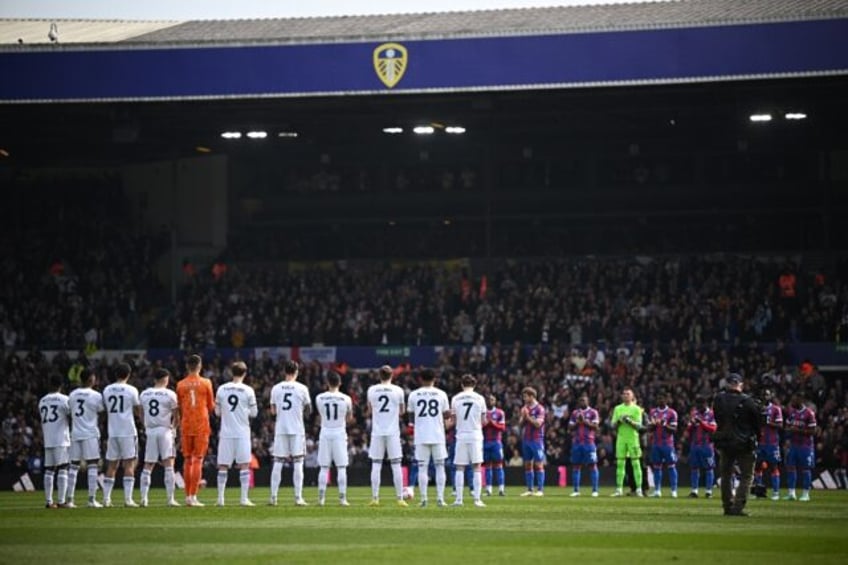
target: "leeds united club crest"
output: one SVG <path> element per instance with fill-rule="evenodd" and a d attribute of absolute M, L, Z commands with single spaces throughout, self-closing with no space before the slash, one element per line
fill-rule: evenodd
<path fill-rule="evenodd" d="M 385 43 L 377 47 L 373 53 L 373 62 L 376 73 L 379 79 L 389 88 L 393 88 L 402 78 L 407 67 L 408 58 L 407 53 L 407 49 L 402 45 L 395 43 Z"/>

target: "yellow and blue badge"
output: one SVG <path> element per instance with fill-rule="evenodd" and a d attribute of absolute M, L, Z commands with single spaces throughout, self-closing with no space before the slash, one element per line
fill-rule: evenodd
<path fill-rule="evenodd" d="M 374 68 L 378 77 L 388 88 L 392 88 L 399 83 L 406 70 L 408 61 L 408 54 L 407 50 L 403 45 L 396 43 L 384 43 L 375 48 L 373 55 L 373 62 Z"/>

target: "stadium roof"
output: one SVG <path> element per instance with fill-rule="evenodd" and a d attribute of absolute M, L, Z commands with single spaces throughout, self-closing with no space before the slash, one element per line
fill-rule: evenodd
<path fill-rule="evenodd" d="M 154 44 L 333 42 L 382 38 L 408 39 L 587 32 L 744 24 L 848 17 L 848 0 L 679 0 L 657 2 L 540 8 L 360 16 L 234 20 L 202 20 L 182 22 L 134 22 L 57 20 L 59 42 L 110 43 L 114 42 Z M 49 20 L 0 20 L 0 43 L 16 43 L 19 37 L 26 43 L 48 43 Z"/>

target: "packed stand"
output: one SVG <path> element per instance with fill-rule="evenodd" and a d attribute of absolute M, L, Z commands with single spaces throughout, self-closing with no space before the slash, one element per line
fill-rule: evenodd
<path fill-rule="evenodd" d="M 30 188 L 26 199 L 6 209 L 5 225 L 0 238 L 0 275 L 0 325 L 6 351 L 33 348 L 49 349 L 90 350 L 136 346 L 145 340 L 139 326 L 143 316 L 152 306 L 163 302 L 162 287 L 152 270 L 154 261 L 162 251 L 162 240 L 130 233 L 126 226 L 130 225 L 128 204 L 119 187 L 119 182 L 108 179 Z"/>

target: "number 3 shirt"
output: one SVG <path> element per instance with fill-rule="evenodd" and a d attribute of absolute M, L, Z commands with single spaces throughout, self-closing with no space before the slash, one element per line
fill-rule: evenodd
<path fill-rule="evenodd" d="M 206 378 L 190 374 L 177 383 L 177 392 L 181 421 L 181 435 L 186 436 L 209 436 L 211 432 L 209 417 L 210 412 L 214 410 L 214 396 L 211 381 Z"/>
<path fill-rule="evenodd" d="M 69 396 L 69 402 L 72 419 L 72 425 L 71 440 L 76 441 L 94 438 L 100 438 L 100 432 L 98 422 L 98 414 L 104 410 L 103 398 L 101 393 L 89 387 L 75 389 Z"/>

